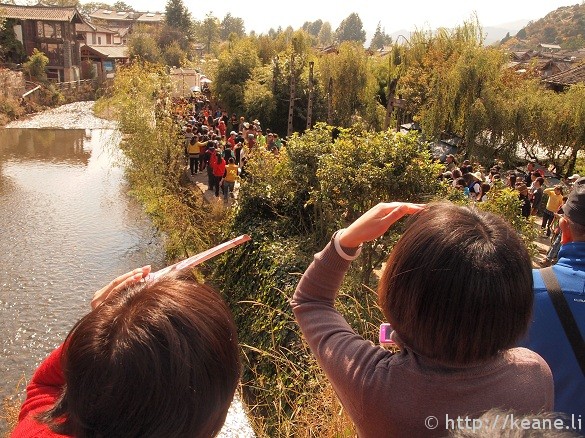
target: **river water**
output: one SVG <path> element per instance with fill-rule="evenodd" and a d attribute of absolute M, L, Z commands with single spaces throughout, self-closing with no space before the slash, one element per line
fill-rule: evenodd
<path fill-rule="evenodd" d="M 164 263 L 164 250 L 156 232 L 138 204 L 128 196 L 122 168 L 116 164 L 122 159 L 118 147 L 119 135 L 108 123 L 92 116 L 92 129 L 36 129 L 15 127 L 0 130 L 0 313 L 0 369 L 2 377 L 0 395 L 13 394 L 21 378 L 28 379 L 38 363 L 62 341 L 77 319 L 88 311 L 90 299 L 94 292 L 116 276 L 138 266 L 149 263 L 159 268 Z M 70 125 L 72 120 L 79 117 L 79 106 L 75 106 L 52 119 L 55 126 Z M 20 123 L 25 126 L 44 124 L 33 120 Z"/>
<path fill-rule="evenodd" d="M 164 249 L 160 238 L 137 202 L 127 195 L 128 189 L 121 164 L 123 157 L 118 148 L 120 136 L 113 123 L 94 117 L 90 102 L 80 102 L 49 111 L 27 120 L 11 124 L 0 131 L 0 399 L 18 394 L 22 397 L 26 383 L 39 363 L 62 341 L 75 322 L 89 310 L 89 303 L 93 293 L 118 275 L 145 264 L 152 264 L 155 270 L 164 265 Z M 232 424 L 224 436 L 252 436 L 245 417 L 232 412 Z M 238 412 L 242 410 L 239 404 L 235 407 Z"/>

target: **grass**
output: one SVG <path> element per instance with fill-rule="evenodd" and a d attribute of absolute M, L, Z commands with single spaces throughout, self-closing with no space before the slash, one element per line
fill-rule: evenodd
<path fill-rule="evenodd" d="M 15 387 L 12 395 L 4 397 L 1 404 L 0 415 L 0 431 L 5 431 L 2 437 L 8 437 L 18 422 L 18 416 L 22 402 L 22 397 L 26 383 L 26 377 L 23 375 Z"/>

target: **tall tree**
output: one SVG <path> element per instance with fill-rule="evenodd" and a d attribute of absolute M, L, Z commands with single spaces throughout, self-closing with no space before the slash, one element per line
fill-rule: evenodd
<path fill-rule="evenodd" d="M 92 13 L 99 9 L 109 9 L 112 7 L 108 4 L 103 2 L 90 2 L 86 3 L 80 4 L 78 8 L 82 15 L 86 16 L 87 17 Z"/>
<path fill-rule="evenodd" d="M 381 28 L 381 24 L 379 21 L 369 47 L 372 50 L 378 50 L 384 48 L 392 43 L 392 38 L 386 34 L 384 29 Z"/>
<path fill-rule="evenodd" d="M 130 5 L 123 1 L 119 0 L 112 5 L 112 9 L 116 11 L 134 11 L 135 9 Z"/>
<path fill-rule="evenodd" d="M 324 22 L 321 27 L 317 38 L 318 42 L 321 46 L 325 46 L 329 45 L 333 43 L 333 33 L 331 25 L 329 22 Z"/>
<path fill-rule="evenodd" d="M 331 77 L 333 88 L 332 92 L 333 120 L 334 125 L 347 127 L 353 125 L 356 120 L 356 116 L 360 116 L 371 126 L 375 126 L 380 122 L 376 120 L 376 101 L 377 81 L 369 67 L 368 56 L 361 44 L 353 42 L 344 42 L 339 47 L 338 53 L 320 57 L 316 69 L 319 73 L 318 81 L 326 87 Z"/>
<path fill-rule="evenodd" d="M 237 40 L 233 46 L 220 54 L 218 59 L 217 70 L 212 78 L 212 90 L 217 97 L 223 107 L 227 108 L 231 112 L 242 114 L 244 110 L 244 89 L 247 80 L 251 78 L 254 70 L 260 63 L 256 50 L 253 44 L 250 40 L 246 39 Z"/>
<path fill-rule="evenodd" d="M 245 34 L 245 28 L 243 19 L 238 17 L 234 17 L 228 12 L 225 16 L 221 22 L 220 27 L 220 37 L 223 41 L 227 41 L 230 37 L 231 34 L 235 34 L 238 37 L 243 37 Z"/>
<path fill-rule="evenodd" d="M 210 12 L 206 16 L 204 20 L 196 23 L 196 35 L 199 40 L 205 44 L 207 54 L 210 53 L 213 45 L 215 43 L 219 40 L 220 34 L 220 23 L 218 19 Z"/>
<path fill-rule="evenodd" d="M 321 19 L 319 19 L 313 22 L 308 21 L 303 24 L 302 29 L 314 37 L 317 38 L 321 29 L 323 22 Z"/>
<path fill-rule="evenodd" d="M 191 15 L 184 4 L 182 0 L 168 0 L 165 9 L 165 21 L 168 26 L 174 28 L 181 30 L 187 34 L 191 33 L 192 26 Z"/>
<path fill-rule="evenodd" d="M 365 43 L 366 39 L 366 33 L 363 28 L 363 24 L 358 14 L 356 13 L 351 13 L 348 17 L 344 19 L 336 30 L 336 38 L 339 43 L 346 41 L 356 41 L 361 43 Z"/>
<path fill-rule="evenodd" d="M 17 38 L 14 31 L 14 25 L 17 21 L 14 19 L 8 19 L 4 20 L 0 19 L 0 60 L 5 62 L 22 63 L 26 58 L 26 53 L 22 44 Z"/>

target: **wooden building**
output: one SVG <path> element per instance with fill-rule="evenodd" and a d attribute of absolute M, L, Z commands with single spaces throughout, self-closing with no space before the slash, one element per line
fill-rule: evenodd
<path fill-rule="evenodd" d="M 120 45 L 109 45 L 95 46 L 85 45 L 81 47 L 82 67 L 82 79 L 96 79 L 101 82 L 114 77 L 117 66 L 128 63 L 129 61 L 128 47 Z"/>
<path fill-rule="evenodd" d="M 64 81 L 70 81 L 79 79 L 80 57 L 80 47 L 83 41 L 79 39 L 75 29 L 76 24 L 84 23 L 84 19 L 75 7 L 34 6 L 23 6 L 8 4 L 0 4 L 0 18 L 6 18 L 15 19 L 17 24 L 13 27 L 17 38 L 23 45 L 27 55 L 30 56 L 35 48 L 44 53 L 50 59 L 47 68 L 47 76 L 51 79 L 59 82 Z"/>

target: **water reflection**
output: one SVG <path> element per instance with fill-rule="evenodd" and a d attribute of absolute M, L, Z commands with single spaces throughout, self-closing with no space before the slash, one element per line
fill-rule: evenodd
<path fill-rule="evenodd" d="M 22 159 L 26 160 L 33 159 L 55 162 L 76 163 L 83 165 L 87 165 L 91 155 L 91 150 L 84 148 L 86 141 L 91 139 L 91 131 L 81 130 L 29 129 L 1 129 L 0 134 L 0 156 L 2 160 L 9 159 Z"/>
<path fill-rule="evenodd" d="M 101 129 L 88 130 L 0 129 L 0 378 L 0 396 L 11 394 L 22 376 L 30 377 L 36 366 L 65 336 L 77 319 L 88 311 L 90 298 L 94 292 L 116 276 L 137 266 L 150 263 L 156 268 L 162 267 L 164 251 L 155 231 L 137 203 L 128 196 L 122 169 L 115 164 L 122 157 L 115 146 L 119 139 L 116 131 Z"/>

